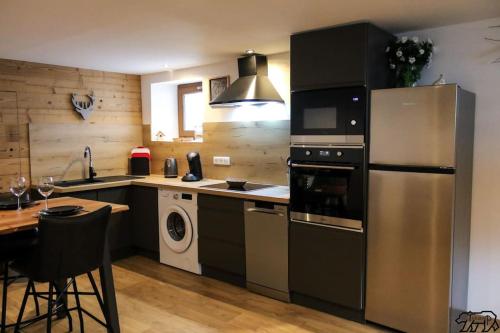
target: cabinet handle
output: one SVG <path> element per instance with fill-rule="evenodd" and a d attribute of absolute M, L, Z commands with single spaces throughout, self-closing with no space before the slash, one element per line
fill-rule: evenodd
<path fill-rule="evenodd" d="M 248 207 L 247 212 L 254 213 L 262 213 L 266 214 L 275 215 L 282 217 L 285 215 L 281 212 L 269 209 L 257 208 L 249 208 Z"/>
<path fill-rule="evenodd" d="M 329 169 L 348 170 L 355 170 L 355 167 L 349 166 L 334 166 L 322 165 L 304 164 L 300 164 L 292 163 L 291 166 L 293 167 L 302 168 Z"/>
<path fill-rule="evenodd" d="M 355 229 L 338 226 L 321 224 L 317 223 L 314 223 L 303 221 L 292 219 L 291 218 L 291 222 L 309 225 L 319 227 L 323 227 L 332 229 L 336 229 L 340 230 L 349 231 L 353 232 L 362 233 L 364 232 L 362 228 L 360 229 Z"/>

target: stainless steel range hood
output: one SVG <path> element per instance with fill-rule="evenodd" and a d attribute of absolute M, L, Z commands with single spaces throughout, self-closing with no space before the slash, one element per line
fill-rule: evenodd
<path fill-rule="evenodd" d="M 232 107 L 246 105 L 266 104 L 272 102 L 285 103 L 273 85 L 268 77 L 268 72 L 267 57 L 259 54 L 251 54 L 238 59 L 238 64 L 239 78 L 222 93 L 209 103 L 212 107 Z"/>

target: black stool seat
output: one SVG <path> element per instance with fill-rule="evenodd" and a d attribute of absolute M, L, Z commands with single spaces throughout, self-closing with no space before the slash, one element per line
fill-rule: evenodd
<path fill-rule="evenodd" d="M 109 329 L 108 317 L 104 308 L 104 304 L 92 275 L 92 271 L 103 266 L 105 245 L 109 220 L 111 213 L 111 206 L 106 206 L 96 211 L 81 216 L 69 217 L 60 217 L 40 216 L 39 221 L 38 243 L 31 249 L 31 254 L 22 259 L 15 262 L 13 266 L 15 270 L 27 276 L 29 280 L 25 293 L 16 325 L 15 332 L 19 332 L 28 296 L 34 294 L 49 301 L 47 314 L 29 320 L 29 324 L 43 319 L 47 319 L 47 332 L 51 332 L 51 324 L 55 307 L 56 311 L 61 308 L 67 315 L 69 323 L 69 330 L 72 331 L 72 321 L 70 312 L 74 310 L 78 311 L 80 322 L 80 331 L 84 332 L 83 317 L 83 312 Z M 79 295 L 95 295 L 104 314 L 105 323 L 80 306 Z M 87 275 L 94 291 L 92 293 L 86 292 L 79 292 L 77 288 L 76 277 L 84 274 Z M 49 282 L 49 292 L 30 292 L 35 282 Z M 67 300 L 67 295 L 75 295 L 76 307 L 68 309 Z M 73 292 L 68 290 L 72 286 Z"/>

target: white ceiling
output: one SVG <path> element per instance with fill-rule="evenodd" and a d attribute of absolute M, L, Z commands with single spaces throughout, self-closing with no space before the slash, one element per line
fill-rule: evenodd
<path fill-rule="evenodd" d="M 252 48 L 261 53 L 270 54 L 289 50 L 289 35 L 294 32 L 359 20 L 369 20 L 393 32 L 439 26 L 500 16 L 500 0 L 229 0 L 0 0 L 0 58 L 12 59 L 137 74 L 165 71 L 165 63 L 172 69 L 182 68 L 222 61 L 240 55 L 244 49 Z"/>

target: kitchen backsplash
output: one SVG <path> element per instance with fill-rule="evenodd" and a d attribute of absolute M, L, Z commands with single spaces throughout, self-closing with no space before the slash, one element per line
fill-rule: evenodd
<path fill-rule="evenodd" d="M 201 156 L 204 178 L 224 179 L 228 177 L 234 177 L 246 179 L 250 181 L 286 185 L 288 180 L 286 175 L 287 167 L 286 161 L 289 153 L 289 138 L 290 124 L 289 120 L 281 120 L 277 121 L 225 122 L 203 123 L 203 143 L 165 142 L 150 142 L 150 125 L 143 125 L 143 140 L 146 146 L 150 148 L 152 153 L 152 173 L 163 174 L 164 159 L 168 157 L 176 157 L 180 175 L 184 174 L 188 168 L 185 154 L 191 151 L 198 151 Z M 231 166 L 219 166 L 213 165 L 213 156 L 229 156 L 231 160 Z"/>

